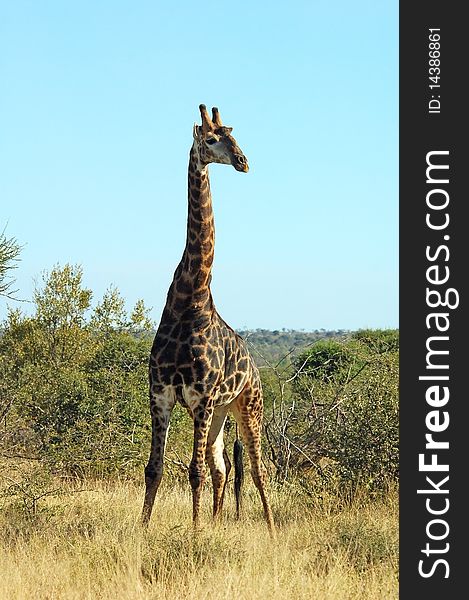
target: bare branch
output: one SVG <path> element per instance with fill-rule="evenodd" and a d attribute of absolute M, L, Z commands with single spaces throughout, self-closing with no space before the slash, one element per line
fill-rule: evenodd
<path fill-rule="evenodd" d="M 16 300 L 15 294 L 19 291 L 11 289 L 14 284 L 14 278 L 9 275 L 10 271 L 18 267 L 19 257 L 22 248 L 15 238 L 7 238 L 4 229 L 0 235 L 0 295 L 11 299 Z"/>

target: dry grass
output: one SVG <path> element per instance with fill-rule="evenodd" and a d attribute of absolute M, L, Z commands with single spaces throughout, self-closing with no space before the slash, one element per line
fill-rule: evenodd
<path fill-rule="evenodd" d="M 131 483 L 88 483 L 85 490 L 62 485 L 64 495 L 39 500 L 36 514 L 21 509 L 17 499 L 5 498 L 0 516 L 0 594 L 1 600 L 48 599 L 53 600 L 114 599 L 191 599 L 196 600 L 250 599 L 386 600 L 397 598 L 397 538 L 398 532 L 397 493 L 392 491 L 384 501 L 356 500 L 348 506 L 340 506 L 334 497 L 312 499 L 295 487 L 271 492 L 273 507 L 278 526 L 278 540 L 272 543 L 267 533 L 255 489 L 247 485 L 245 491 L 244 515 L 241 522 L 234 522 L 232 497 L 227 498 L 224 520 L 215 526 L 209 522 L 210 490 L 205 491 L 204 529 L 196 534 L 190 529 L 191 501 L 188 485 L 183 489 L 171 488 L 167 480 L 160 489 L 149 529 L 145 532 L 138 526 L 143 489 Z"/>

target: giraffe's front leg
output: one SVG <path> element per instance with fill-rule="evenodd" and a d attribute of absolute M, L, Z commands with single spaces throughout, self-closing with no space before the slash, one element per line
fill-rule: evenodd
<path fill-rule="evenodd" d="M 213 414 L 213 404 L 203 400 L 193 411 L 194 417 L 194 434 L 193 453 L 189 468 L 189 478 L 192 489 L 193 501 L 193 524 L 196 529 L 199 525 L 200 521 L 199 515 L 200 511 L 200 501 L 202 488 L 204 480 L 204 469 L 208 435 L 212 420 Z"/>
<path fill-rule="evenodd" d="M 166 398 L 151 397 L 150 404 L 152 423 L 152 439 L 149 459 L 145 471 L 145 477 L 146 489 L 142 514 L 142 522 L 144 525 L 148 524 L 151 514 L 156 494 L 162 478 L 164 454 L 168 431 L 171 413 L 174 406 L 174 402 L 168 402 Z"/>

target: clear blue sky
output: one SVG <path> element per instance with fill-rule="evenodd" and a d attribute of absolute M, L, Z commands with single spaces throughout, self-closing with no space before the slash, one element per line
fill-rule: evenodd
<path fill-rule="evenodd" d="M 142 297 L 158 322 L 173 273 L 184 249 L 187 202 L 186 175 L 193 123 L 199 120 L 198 103 L 219 106 L 223 122 L 234 127 L 233 133 L 250 162 L 250 172 L 244 175 L 222 164 L 210 168 L 216 227 L 216 243 L 212 290 L 219 313 L 234 327 L 326 329 L 398 326 L 398 2 L 386 0 L 314 0 L 217 2 L 117 0 L 66 2 L 59 0 L 0 2 L 0 228 L 25 246 L 16 276 L 20 297 L 31 298 L 35 279 L 58 263 L 82 264 L 85 282 L 97 301 L 111 283 L 117 287 L 131 306 Z M 0 318 L 6 314 L 7 302 L 0 298 Z"/>

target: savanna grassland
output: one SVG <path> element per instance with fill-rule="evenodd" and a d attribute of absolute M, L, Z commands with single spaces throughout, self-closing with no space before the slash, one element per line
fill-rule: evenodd
<path fill-rule="evenodd" d="M 233 599 L 282 599 L 286 598 L 336 600 L 383 600 L 397 598 L 398 538 L 397 494 L 395 488 L 378 501 L 358 496 L 344 504 L 332 495 L 308 496 L 293 484 L 271 492 L 273 508 L 278 528 L 277 540 L 272 541 L 268 535 L 255 489 L 247 485 L 243 518 L 238 522 L 233 519 L 233 502 L 230 494 L 227 499 L 224 516 L 219 524 L 211 524 L 209 513 L 210 495 L 208 488 L 204 499 L 205 510 L 203 530 L 193 533 L 191 526 L 191 499 L 188 486 L 162 484 L 150 528 L 144 532 L 139 524 L 143 488 L 130 482 L 99 482 L 83 481 L 80 485 L 68 483 L 57 484 L 56 495 L 38 501 L 35 512 L 21 505 L 21 498 L 0 513 L 0 598 L 7 600 L 46 599 Z"/>
<path fill-rule="evenodd" d="M 211 488 L 208 476 L 203 496 L 203 528 L 195 533 L 191 526 L 191 496 L 187 473 L 192 444 L 192 421 L 179 406 L 173 412 L 165 462 L 165 473 L 148 530 L 139 526 L 144 491 L 143 472 L 151 437 L 148 403 L 148 358 L 155 327 L 142 300 L 128 313 L 117 289 L 111 287 L 98 303 L 84 286 L 80 266 L 55 267 L 35 289 L 30 314 L 11 309 L 0 329 L 0 600 L 137 599 L 250 599 L 384 600 L 398 598 L 398 330 L 362 330 L 354 332 L 244 332 L 260 370 L 264 392 L 263 451 L 278 538 L 269 538 L 257 492 L 248 476 L 247 459 L 242 519 L 236 522 L 231 478 L 221 522 L 211 523 Z M 227 448 L 232 449 L 236 429 L 232 420 L 225 425 Z"/>

